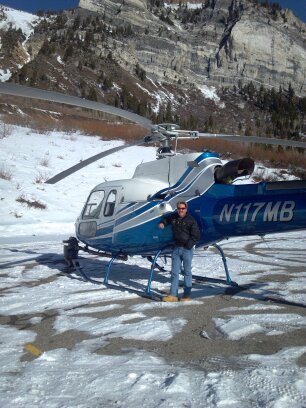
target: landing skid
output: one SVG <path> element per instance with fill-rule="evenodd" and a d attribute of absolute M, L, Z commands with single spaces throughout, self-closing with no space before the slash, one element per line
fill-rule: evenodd
<path fill-rule="evenodd" d="M 75 259 L 70 262 L 72 263 L 68 270 L 69 275 L 73 271 L 78 273 L 82 277 L 84 281 L 92 283 L 98 285 L 103 285 L 113 289 L 126 292 L 133 293 L 141 297 L 156 301 L 161 301 L 162 297 L 166 295 L 164 292 L 155 290 L 153 292 L 151 289 L 150 293 L 146 293 L 146 291 L 136 289 L 131 287 L 123 286 L 108 282 L 108 276 L 106 275 L 103 281 L 99 281 L 95 279 L 88 277 L 79 263 L 78 260 Z"/>
<path fill-rule="evenodd" d="M 226 258 L 224 252 L 221 247 L 217 244 L 216 243 L 211 246 L 213 246 L 218 250 L 222 258 L 223 263 L 226 276 L 226 280 L 212 278 L 208 278 L 196 275 L 192 275 L 193 280 L 209 282 L 214 283 L 220 283 L 224 284 L 225 283 L 233 287 L 238 287 L 239 285 L 231 279 L 228 269 L 227 264 Z M 157 264 L 157 260 L 162 250 L 160 250 L 155 254 L 154 258 L 150 257 L 149 261 L 151 262 L 150 276 L 149 277 L 147 286 L 146 290 L 146 294 L 149 295 L 151 291 L 151 284 L 155 267 L 157 267 L 161 271 L 161 267 Z"/>
<path fill-rule="evenodd" d="M 209 283 L 214 283 L 232 286 L 233 287 L 238 287 L 239 285 L 235 282 L 231 281 L 231 283 L 228 283 L 226 279 L 216 278 L 212 278 L 193 274 L 192 276 L 192 280 L 196 283 L 197 282 L 204 283 L 202 282 Z"/>
<path fill-rule="evenodd" d="M 104 285 L 118 289 L 123 288 L 118 285 L 109 284 L 109 278 L 112 266 L 115 259 L 127 259 L 126 255 L 121 254 L 113 255 L 90 250 L 86 248 L 79 247 L 75 238 L 70 237 L 68 241 L 64 241 L 64 256 L 70 268 L 73 267 L 82 277 L 86 281 L 96 284 L 101 284 L 102 282 L 88 277 L 79 264 L 77 257 L 77 249 L 81 249 L 86 252 L 104 257 L 106 256 L 111 258 L 108 264 L 105 276 L 103 282 Z M 151 291 L 151 284 L 153 279 L 154 269 L 156 268 L 160 271 L 164 272 L 166 270 L 158 264 L 157 260 L 163 249 L 157 251 L 154 257 L 148 255 L 147 259 L 151 262 L 151 266 L 147 286 L 144 292 L 135 289 L 131 289 L 131 292 L 136 293 L 141 296 L 144 297 L 157 300 L 158 297 L 159 301 L 164 294 L 157 291 L 157 293 Z M 236 287 L 240 286 L 236 282 L 232 281 L 228 270 L 226 258 L 222 248 L 216 243 L 212 245 L 219 251 L 222 258 L 223 263 L 226 276 L 226 280 L 215 278 L 210 278 L 197 275 L 192 275 L 192 279 L 196 282 L 205 282 L 226 284 L 232 287 Z M 125 291 L 128 288 L 124 288 Z"/>
<path fill-rule="evenodd" d="M 152 290 L 150 286 L 148 292 L 148 285 L 146 290 L 137 290 L 137 289 L 108 282 L 109 274 L 108 274 L 107 278 L 102 281 L 90 278 L 84 271 L 77 260 L 72 260 L 72 264 L 69 268 L 69 274 L 73 271 L 77 272 L 81 276 L 85 282 L 89 282 L 98 285 L 104 285 L 110 288 L 115 289 L 121 291 L 127 291 L 130 293 L 136 294 L 140 297 L 145 298 L 156 301 L 162 301 L 163 296 L 167 294 L 166 292 L 157 290 L 156 289 Z M 228 285 L 227 281 L 223 279 L 213 278 L 206 277 L 198 275 L 192 275 L 193 283 L 208 283 L 217 284 Z M 237 284 L 233 285 L 233 281 L 229 286 L 234 289 L 240 290 L 244 288 L 238 286 Z"/>
<path fill-rule="evenodd" d="M 239 286 L 236 282 L 232 281 L 228 270 L 226 258 L 224 252 L 221 247 L 218 244 L 214 243 L 216 244 L 212 244 L 219 252 L 222 258 L 223 263 L 225 271 L 226 277 L 226 282 L 227 284 L 232 286 L 237 287 Z"/>

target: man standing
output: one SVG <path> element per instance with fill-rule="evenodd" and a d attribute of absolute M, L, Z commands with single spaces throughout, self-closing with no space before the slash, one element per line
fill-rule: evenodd
<path fill-rule="evenodd" d="M 197 223 L 191 215 L 187 213 L 187 203 L 182 201 L 177 203 L 177 212 L 170 215 L 161 220 L 158 227 L 162 229 L 171 223 L 172 228 L 173 238 L 175 242 L 175 247 L 172 254 L 171 286 L 170 294 L 164 297 L 162 301 L 169 302 L 175 302 L 179 300 L 178 297 L 179 275 L 181 268 L 181 264 L 183 261 L 184 275 L 184 293 L 180 300 L 185 301 L 191 300 L 192 276 L 191 265 L 192 267 L 193 247 L 200 237 L 200 231 Z"/>

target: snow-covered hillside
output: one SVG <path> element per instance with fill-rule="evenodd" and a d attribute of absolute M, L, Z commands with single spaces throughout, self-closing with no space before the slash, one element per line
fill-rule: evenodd
<path fill-rule="evenodd" d="M 36 15 L 31 14 L 20 10 L 16 10 L 2 5 L 0 3 L 0 31 L 6 31 L 12 28 L 16 30 L 21 30 L 25 38 L 25 43 L 32 33 L 33 33 L 35 25 L 39 22 L 40 18 Z M 11 77 L 11 73 L 10 69 L 6 68 L 3 69 L 2 61 L 6 66 L 7 62 L 0 59 L 0 81 L 2 82 L 6 81 Z M 2 46 L 0 41 L 0 50 Z M 1 34 L 0 39 L 1 41 Z"/>
<path fill-rule="evenodd" d="M 4 6 L 0 4 L 0 30 L 6 30 L 11 27 L 17 30 L 21 29 L 25 36 L 29 37 L 33 31 L 35 25 L 40 18 L 36 15 L 19 10 L 14 9 Z"/>
<path fill-rule="evenodd" d="M 74 229 L 73 225 L 82 208 L 91 189 L 101 182 L 116 179 L 129 178 L 133 175 L 136 165 L 144 161 L 155 160 L 155 149 L 151 147 L 135 147 L 114 154 L 89 166 L 54 185 L 42 184 L 45 180 L 65 169 L 93 155 L 121 144 L 121 141 L 104 141 L 97 137 L 91 137 L 75 133 L 52 132 L 44 134 L 40 134 L 30 129 L 19 127 L 12 127 L 10 135 L 0 140 L 1 152 L 0 170 L 4 177 L 0 177 L 1 205 L 0 216 L 2 220 L 0 230 L 1 236 L 8 236 L 12 233 L 20 235 L 33 234 L 48 234 L 58 231 L 69 234 L 73 233 Z M 44 209 L 31 208 L 24 201 L 35 202 Z"/>

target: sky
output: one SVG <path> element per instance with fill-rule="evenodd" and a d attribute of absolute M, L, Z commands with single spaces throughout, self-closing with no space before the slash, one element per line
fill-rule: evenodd
<path fill-rule="evenodd" d="M 298 17 L 305 22 L 306 22 L 306 0 L 280 0 L 274 1 L 276 0 L 272 1 L 269 2 L 271 2 L 280 4 L 283 8 L 290 8 L 294 13 Z"/>
<path fill-rule="evenodd" d="M 21 0 L 0 0 L 0 4 L 6 5 L 14 8 L 30 12 L 35 12 L 35 11 L 44 9 L 47 10 L 59 10 L 77 7 L 79 3 L 79 0 Z M 275 0 L 270 2 L 279 3 L 283 7 L 292 9 L 295 15 L 296 15 L 301 19 L 306 22 L 306 0 Z"/>
<path fill-rule="evenodd" d="M 248 291 L 228 296 L 224 284 L 194 284 L 193 300 L 187 304 L 148 301 L 128 289 L 144 290 L 148 277 L 148 261 L 135 255 L 125 263 L 116 260 L 109 279 L 126 290 L 119 290 L 103 285 L 102 279 L 107 262 L 92 255 L 81 255 L 80 263 L 86 273 L 101 285 L 83 281 L 79 273 L 63 274 L 62 240 L 74 234 L 74 223 L 89 192 L 99 180 L 130 178 L 137 164 L 155 159 L 155 147 L 130 147 L 128 156 L 123 150 L 94 163 L 54 185 L 41 184 L 41 181 L 84 159 L 101 151 L 120 145 L 122 141 L 106 141 L 79 133 L 51 131 L 43 134 L 36 130 L 18 126 L 9 126 L 0 141 L 0 170 L 7 178 L 0 178 L 0 286 L 1 290 L 0 313 L 0 407 L 66 407 L 93 408 L 98 406 L 134 408 L 143 406 L 164 408 L 187 406 L 193 408 L 250 407 L 304 408 L 306 404 L 306 367 L 298 364 L 299 357 L 306 352 L 306 346 L 296 346 L 294 341 L 272 353 L 266 345 L 278 337 L 291 338 L 300 329 L 306 329 L 306 317 L 297 306 L 286 309 L 285 304 L 292 301 L 305 307 L 305 232 L 269 236 L 236 238 L 222 243 L 232 278 L 242 285 L 253 283 Z M 202 368 L 200 360 L 196 366 L 167 360 L 159 355 L 159 346 L 147 352 L 145 344 L 162 344 L 179 340 L 183 329 L 188 323 L 183 308 L 203 307 L 203 314 L 218 297 L 221 303 L 207 326 L 199 322 L 204 347 L 214 347 L 215 341 L 223 339 L 228 347 L 237 342 L 251 342 L 259 334 L 264 345 L 262 353 L 233 356 L 229 359 L 215 354 Z M 225 278 L 221 259 L 212 249 L 196 251 L 193 264 L 193 273 L 218 278 Z M 155 274 L 151 290 L 169 291 L 169 265 L 165 265 L 168 272 Z M 127 341 L 134 345 L 113 354 L 103 350 L 108 344 Z M 21 197 L 28 202 L 40 202 L 46 209 L 31 208 L 16 199 Z M 264 299 L 272 294 L 280 302 L 268 302 Z M 45 347 L 44 336 L 50 334 L 50 346 Z M 45 323 L 49 330 L 47 334 L 41 331 Z M 61 339 L 75 339 L 67 345 Z M 292 274 L 287 274 L 288 265 L 292 267 Z"/>
<path fill-rule="evenodd" d="M 29 12 L 35 12 L 38 10 L 61 10 L 65 9 L 74 8 L 78 6 L 80 0 L 0 0 L 0 4 L 8 6 L 13 8 L 18 9 Z"/>

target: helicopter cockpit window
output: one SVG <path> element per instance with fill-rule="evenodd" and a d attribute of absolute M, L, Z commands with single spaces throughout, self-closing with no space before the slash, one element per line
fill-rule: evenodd
<path fill-rule="evenodd" d="M 104 210 L 104 216 L 112 216 L 114 212 L 116 199 L 117 191 L 115 190 L 111 190 L 107 198 Z"/>
<path fill-rule="evenodd" d="M 101 191 L 96 191 L 92 192 L 87 201 L 83 214 L 83 219 L 94 219 L 99 218 L 99 217 L 101 210 L 105 193 L 102 189 Z"/>

